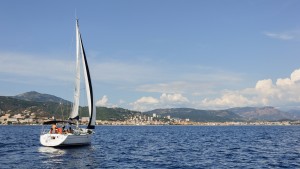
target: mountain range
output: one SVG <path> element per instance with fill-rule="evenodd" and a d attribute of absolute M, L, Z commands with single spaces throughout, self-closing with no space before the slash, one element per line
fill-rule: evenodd
<path fill-rule="evenodd" d="M 180 108 L 158 109 L 145 112 L 141 112 L 129 110 L 121 108 L 117 108 L 97 107 L 97 120 L 125 120 L 135 115 L 142 115 L 153 116 L 154 113 L 160 117 L 171 116 L 172 118 L 189 119 L 196 122 L 214 122 L 237 121 L 268 121 L 291 120 L 300 120 L 300 110 L 286 111 L 282 111 L 273 107 L 239 107 L 222 110 L 202 110 L 190 108 Z M 24 112 L 35 112 L 38 117 L 50 117 L 55 116 L 57 119 L 62 117 L 67 118 L 71 109 L 72 103 L 68 101 L 50 94 L 42 94 L 35 91 L 32 91 L 14 96 L 0 96 L 0 115 L 8 112 L 15 114 Z M 87 107 L 80 107 L 81 117 L 88 116 Z"/>
<path fill-rule="evenodd" d="M 42 94 L 35 91 L 31 91 L 29 92 L 24 93 L 11 97 L 13 98 L 21 100 L 31 101 L 38 102 L 54 102 L 58 103 L 71 104 L 71 102 L 63 99 L 59 97 L 53 95 L 47 94 Z"/>
<path fill-rule="evenodd" d="M 42 94 L 35 91 L 30 91 L 32 92 L 27 92 L 19 95 L 13 96 L 0 96 L 0 116 L 4 114 L 9 113 L 13 115 L 18 114 L 27 114 L 28 112 L 35 113 L 36 117 L 48 117 L 50 118 L 54 116 L 57 119 L 63 118 L 64 119 L 68 119 L 69 113 L 71 112 L 72 104 L 71 102 L 55 96 L 47 94 Z M 141 112 L 128 110 L 121 108 L 116 108 L 96 107 L 97 114 L 96 119 L 99 120 L 125 120 L 130 117 L 136 114 L 141 114 Z M 88 109 L 85 105 L 85 107 L 79 107 L 79 115 L 82 117 L 88 117 Z"/>
<path fill-rule="evenodd" d="M 284 112 L 277 109 L 273 107 L 238 107 L 234 108 L 222 110 L 201 110 L 189 108 L 179 108 L 161 109 L 157 109 L 150 111 L 144 113 L 148 115 L 152 115 L 155 114 L 161 116 L 169 116 L 182 119 L 189 119 L 196 122 L 215 122 L 238 121 L 269 121 L 292 120 L 300 120 L 300 114 L 294 113 Z"/>

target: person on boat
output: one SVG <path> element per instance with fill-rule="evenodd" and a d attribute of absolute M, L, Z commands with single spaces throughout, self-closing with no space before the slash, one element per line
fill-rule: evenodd
<path fill-rule="evenodd" d="M 66 133 L 65 126 L 64 124 L 62 127 L 62 133 L 66 134 L 64 133 Z"/>
<path fill-rule="evenodd" d="M 53 124 L 51 129 L 50 130 L 50 134 L 55 134 L 56 133 L 56 129 L 57 129 L 55 124 Z"/>
<path fill-rule="evenodd" d="M 62 134 L 62 128 L 57 128 L 57 132 L 58 134 Z"/>
<path fill-rule="evenodd" d="M 70 126 L 69 129 L 67 131 L 68 133 L 72 133 L 72 128 Z"/>

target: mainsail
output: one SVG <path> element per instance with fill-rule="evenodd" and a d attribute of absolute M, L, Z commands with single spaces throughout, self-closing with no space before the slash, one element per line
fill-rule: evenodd
<path fill-rule="evenodd" d="M 79 39 L 80 37 L 78 24 L 78 20 L 76 20 L 76 71 L 75 84 L 74 99 L 74 103 L 71 114 L 70 113 L 70 118 L 73 119 L 79 119 L 79 108 L 80 90 L 80 57 L 81 53 L 80 46 L 80 41 Z"/>
<path fill-rule="evenodd" d="M 71 113 L 70 118 L 78 118 L 79 99 L 80 97 L 80 55 L 81 57 L 83 66 L 85 81 L 86 93 L 88 105 L 89 115 L 90 116 L 89 123 L 87 127 L 89 129 L 93 129 L 95 128 L 96 114 L 96 110 L 94 102 L 93 94 L 92 85 L 89 68 L 88 65 L 83 44 L 81 37 L 81 35 L 79 29 L 78 19 L 76 19 L 76 59 L 76 78 L 75 83 L 74 102 L 73 109 Z"/>

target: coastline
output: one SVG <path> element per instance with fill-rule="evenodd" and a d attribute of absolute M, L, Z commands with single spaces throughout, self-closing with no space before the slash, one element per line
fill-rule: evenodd
<path fill-rule="evenodd" d="M 168 123 L 142 123 L 144 122 L 136 123 L 129 123 L 125 121 L 103 121 L 101 122 L 97 122 L 96 126 L 298 126 L 300 125 L 300 121 L 292 121 L 272 122 L 266 121 L 252 122 L 202 122 L 176 123 L 172 124 Z M 32 123 L 30 124 L 21 124 L 16 123 L 12 124 L 0 124 L 0 126 L 41 126 L 44 125 L 39 123 L 37 124 Z M 83 123 L 82 123 L 79 125 L 87 125 Z"/>

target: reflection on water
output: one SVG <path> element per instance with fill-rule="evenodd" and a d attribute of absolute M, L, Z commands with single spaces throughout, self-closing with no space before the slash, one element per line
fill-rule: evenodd
<path fill-rule="evenodd" d="M 92 165 L 96 161 L 95 158 L 94 150 L 93 146 L 89 146 L 71 147 L 61 147 L 57 148 L 51 147 L 42 147 L 42 146 L 38 148 L 38 151 L 43 158 L 42 161 L 43 165 L 51 168 L 55 168 L 59 166 L 63 167 L 64 168 L 85 168 Z"/>
<path fill-rule="evenodd" d="M 49 155 L 50 157 L 55 156 L 59 156 L 64 154 L 67 152 L 63 149 L 59 149 L 51 147 L 39 147 L 38 150 L 38 152 L 42 153 L 46 155 Z"/>

